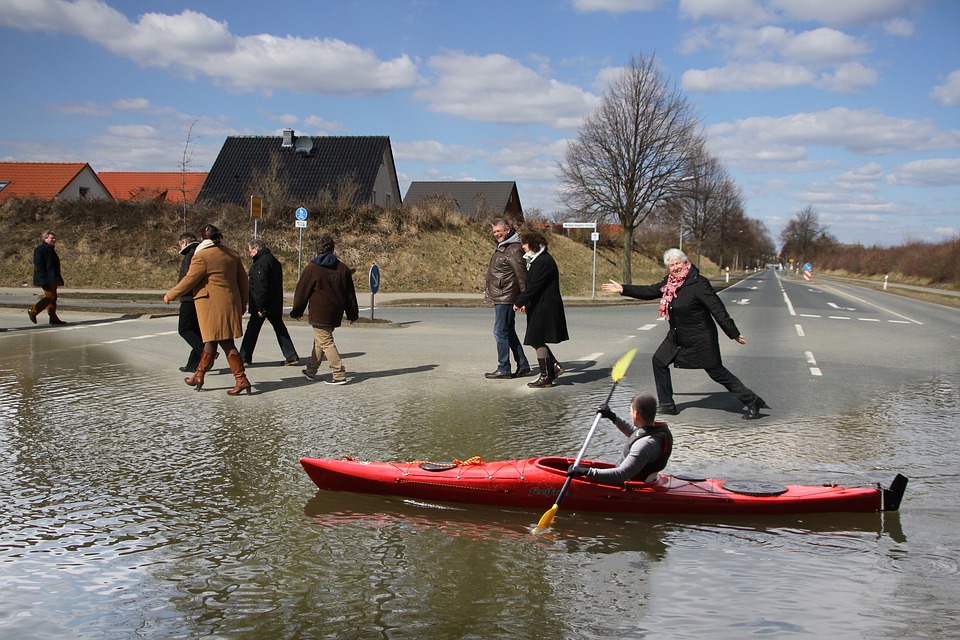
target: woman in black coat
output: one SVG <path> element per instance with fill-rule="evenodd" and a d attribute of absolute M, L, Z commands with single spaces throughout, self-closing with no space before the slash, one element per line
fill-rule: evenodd
<path fill-rule="evenodd" d="M 534 388 L 551 387 L 554 379 L 565 372 L 546 343 L 556 344 L 569 339 L 559 284 L 559 272 L 556 262 L 548 252 L 546 239 L 540 233 L 532 232 L 522 235 L 521 239 L 525 253 L 524 258 L 528 266 L 525 290 L 514 303 L 514 309 L 528 316 L 524 344 L 535 348 L 540 369 L 540 377 L 527 385 Z"/>
<path fill-rule="evenodd" d="M 668 334 L 653 356 L 652 362 L 659 403 L 658 411 L 662 414 L 677 415 L 677 408 L 673 398 L 672 380 L 669 368 L 670 363 L 679 368 L 704 369 L 712 379 L 725 387 L 745 405 L 744 419 L 759 418 L 759 410 L 767 406 L 763 400 L 723 366 L 719 347 L 717 324 L 729 338 L 741 344 L 747 343 L 710 283 L 679 249 L 670 249 L 664 253 L 664 262 L 670 273 L 659 283 L 644 286 L 620 284 L 612 281 L 602 285 L 603 291 L 645 300 L 661 299 L 660 315 L 669 321 Z"/>

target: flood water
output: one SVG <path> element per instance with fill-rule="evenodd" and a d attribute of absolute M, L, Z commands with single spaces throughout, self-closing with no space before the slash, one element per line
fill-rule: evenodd
<path fill-rule="evenodd" d="M 491 460 L 576 452 L 596 406 L 608 389 L 599 384 L 559 402 L 557 396 L 532 395 L 525 413 L 460 385 L 376 397 L 373 385 L 346 386 L 296 402 L 277 393 L 230 399 L 220 391 L 195 395 L 167 382 L 174 374 L 108 348 L 64 349 L 42 358 L 54 337 L 33 345 L 30 337 L 4 337 L 0 371 L 0 498 L 0 639 L 42 640 L 68 638 L 735 638 L 947 638 L 960 636 L 957 527 L 960 523 L 957 422 L 959 381 L 955 374 L 932 374 L 878 400 L 868 413 L 840 416 L 831 425 L 759 420 L 749 431 L 687 426 L 679 436 L 674 471 L 701 469 L 722 477 L 757 475 L 783 482 L 838 481 L 852 484 L 887 483 L 899 469 L 912 479 L 900 513 L 715 520 L 568 513 L 561 508 L 551 531 L 531 535 L 541 513 L 433 504 L 316 490 L 297 463 L 302 455 L 402 460 L 480 456 Z M 615 433 L 599 431 L 592 451 L 617 452 L 621 445 Z M 634 392 L 626 382 L 616 395 L 622 401 Z"/>

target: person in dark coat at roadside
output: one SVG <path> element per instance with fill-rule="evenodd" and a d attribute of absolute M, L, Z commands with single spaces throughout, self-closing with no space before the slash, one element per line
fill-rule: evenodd
<path fill-rule="evenodd" d="M 330 235 L 322 235 L 317 242 L 318 255 L 304 268 L 296 287 L 292 309 L 290 315 L 294 319 L 300 319 L 309 304 L 308 320 L 314 331 L 314 343 L 310 362 L 302 373 L 308 378 L 313 380 L 325 355 L 328 360 L 332 375 L 326 384 L 341 385 L 347 382 L 346 371 L 333 338 L 333 331 L 342 324 L 344 314 L 352 325 L 360 316 L 351 269 L 334 255 L 335 242 Z"/>
<path fill-rule="evenodd" d="M 191 348 L 186 365 L 179 369 L 184 372 L 191 372 L 197 369 L 203 352 L 204 344 L 201 333 L 192 291 L 188 291 L 179 298 L 178 333 Z M 182 257 L 179 273 L 178 282 L 186 276 L 199 241 L 193 233 L 185 232 L 178 237 L 179 253 Z"/>
<path fill-rule="evenodd" d="M 678 248 L 665 251 L 664 262 L 669 272 L 661 282 L 650 285 L 627 285 L 611 281 L 602 285 L 603 291 L 644 300 L 661 299 L 659 314 L 669 322 L 668 334 L 651 359 L 661 414 L 676 415 L 677 411 L 669 366 L 690 369 L 704 369 L 713 380 L 722 385 L 745 405 L 744 419 L 758 418 L 760 409 L 768 406 L 763 400 L 723 366 L 719 346 L 717 324 L 728 337 L 742 345 L 746 341 L 709 282 Z"/>
<path fill-rule="evenodd" d="M 290 366 L 299 365 L 299 357 L 283 320 L 283 282 L 282 265 L 261 239 L 255 239 L 247 243 L 248 254 L 254 260 L 249 272 L 249 318 L 239 351 L 245 364 L 252 364 L 253 355 L 263 323 L 266 319 L 271 323 L 284 358 L 283 364 Z"/>
<path fill-rule="evenodd" d="M 27 310 L 28 316 L 33 324 L 37 324 L 37 317 L 43 310 L 47 310 L 49 318 L 49 325 L 63 325 L 67 323 L 58 317 L 57 312 L 58 287 L 63 286 L 64 282 L 61 274 L 60 259 L 55 249 L 57 238 L 55 232 L 46 229 L 41 236 L 41 241 L 34 249 L 33 261 L 34 267 L 33 284 L 43 289 L 45 295 Z"/>
<path fill-rule="evenodd" d="M 541 376 L 535 381 L 528 383 L 528 387 L 536 388 L 551 387 L 555 379 L 564 371 L 547 344 L 556 344 L 569 339 L 559 282 L 559 270 L 556 262 L 547 250 L 547 242 L 543 235 L 537 232 L 524 233 L 521 239 L 525 253 L 524 258 L 528 265 L 525 289 L 514 303 L 514 309 L 527 316 L 527 326 L 523 344 L 535 347 Z"/>

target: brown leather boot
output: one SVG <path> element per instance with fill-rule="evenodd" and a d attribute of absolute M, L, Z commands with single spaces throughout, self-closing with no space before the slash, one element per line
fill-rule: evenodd
<path fill-rule="evenodd" d="M 228 395 L 238 395 L 244 391 L 249 395 L 251 392 L 252 385 L 245 375 L 245 370 L 243 361 L 239 353 L 227 354 L 227 360 L 236 381 L 235 387 L 231 390 L 226 391 Z"/>
<path fill-rule="evenodd" d="M 200 391 L 204 383 L 204 375 L 212 366 L 217 354 L 211 353 L 204 351 L 201 356 L 200 361 L 194 375 L 188 378 L 184 378 L 185 383 L 195 387 L 197 391 Z"/>

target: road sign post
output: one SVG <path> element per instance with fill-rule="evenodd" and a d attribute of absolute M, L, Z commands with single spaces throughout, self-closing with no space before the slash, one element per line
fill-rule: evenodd
<path fill-rule="evenodd" d="M 563 222 L 563 229 L 592 229 L 591 239 L 593 243 L 593 265 L 592 288 L 592 293 L 591 298 L 596 300 L 596 281 L 597 259 L 597 243 L 599 239 L 599 235 L 596 222 Z"/>
<path fill-rule="evenodd" d="M 369 272 L 369 285 L 371 293 L 371 311 L 370 316 L 371 320 L 374 320 L 375 312 L 375 295 L 379 288 L 381 279 L 380 270 L 377 264 L 373 263 Z"/>
<path fill-rule="evenodd" d="M 253 236 L 256 240 L 258 236 L 258 221 L 262 216 L 262 205 L 263 201 L 261 196 L 251 196 L 250 203 L 250 212 L 254 222 L 254 232 Z"/>
<path fill-rule="evenodd" d="M 299 230 L 298 262 L 298 276 L 302 271 L 302 246 L 303 230 L 307 225 L 307 221 L 308 213 L 307 209 L 303 207 L 298 207 L 295 212 L 295 219 L 296 217 L 295 225 Z"/>

